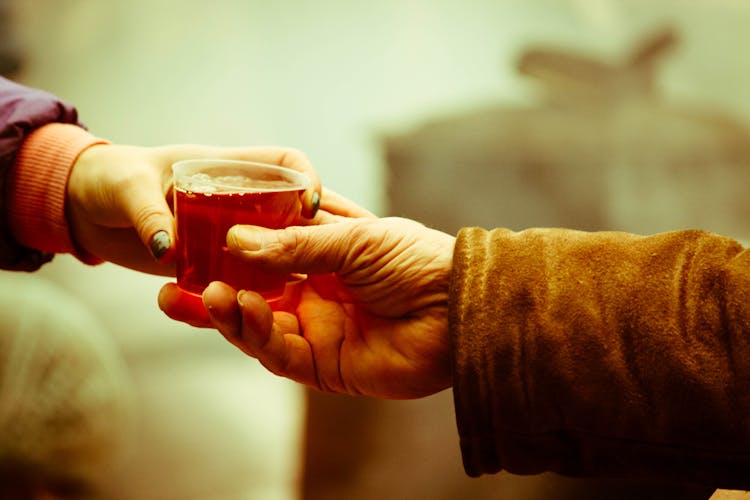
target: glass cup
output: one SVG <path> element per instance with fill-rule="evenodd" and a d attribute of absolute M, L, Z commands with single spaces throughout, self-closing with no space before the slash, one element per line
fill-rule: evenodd
<path fill-rule="evenodd" d="M 182 290 L 200 295 L 211 281 L 223 281 L 238 290 L 244 289 L 256 291 L 269 301 L 282 297 L 288 276 L 265 271 L 229 253 L 226 244 L 227 230 L 237 224 L 247 224 L 276 229 L 286 227 L 298 220 L 301 210 L 301 195 L 310 183 L 309 177 L 288 168 L 245 161 L 213 159 L 196 159 L 176 162 L 173 166 L 174 184 L 174 211 L 176 220 L 177 284 Z"/>

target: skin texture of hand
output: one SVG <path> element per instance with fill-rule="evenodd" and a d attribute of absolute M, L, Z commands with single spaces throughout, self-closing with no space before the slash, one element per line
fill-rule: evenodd
<path fill-rule="evenodd" d="M 160 306 L 170 317 L 199 326 L 214 326 L 231 343 L 258 360 L 272 372 L 323 391 L 397 399 L 424 397 L 451 386 L 448 323 L 448 292 L 454 237 L 407 219 L 363 217 L 353 218 L 334 216 L 324 211 L 311 225 L 272 230 L 248 226 L 236 226 L 230 230 L 227 240 L 230 250 L 246 259 L 278 272 L 307 274 L 307 279 L 293 286 L 281 302 L 272 307 L 256 293 L 248 291 L 237 292 L 224 283 L 213 282 L 203 293 L 204 310 L 187 306 L 189 299 L 173 283 L 163 287 L 159 298 Z"/>
<path fill-rule="evenodd" d="M 133 269 L 153 274 L 174 276 L 174 219 L 171 211 L 172 163 L 183 159 L 212 158 L 246 160 L 283 166 L 297 170 L 309 176 L 312 183 L 303 195 L 303 217 L 313 217 L 320 200 L 321 187 L 318 177 L 306 156 L 297 150 L 277 147 L 222 148 L 196 145 L 172 145 L 151 148 L 119 145 L 95 145 L 85 150 L 76 161 L 69 177 L 67 196 L 67 214 L 75 242 L 82 249 L 104 260 Z"/>

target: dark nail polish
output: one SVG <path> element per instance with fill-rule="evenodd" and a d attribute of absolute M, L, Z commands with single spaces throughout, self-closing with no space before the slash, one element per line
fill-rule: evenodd
<path fill-rule="evenodd" d="M 314 217 L 318 211 L 320 207 L 320 195 L 316 192 L 315 191 L 312 195 L 311 199 L 312 211 L 312 217 Z"/>
<path fill-rule="evenodd" d="M 150 242 L 150 248 L 153 256 L 158 260 L 169 250 L 171 243 L 169 235 L 166 231 L 163 230 L 156 233 L 152 238 Z"/>

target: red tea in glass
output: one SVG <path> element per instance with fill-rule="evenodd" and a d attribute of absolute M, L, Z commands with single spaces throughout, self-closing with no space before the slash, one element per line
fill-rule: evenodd
<path fill-rule="evenodd" d="M 174 164 L 174 208 L 176 220 L 177 282 L 179 288 L 199 295 L 211 281 L 222 281 L 237 289 L 255 290 L 269 300 L 282 297 L 288 275 L 266 272 L 230 254 L 226 246 L 226 236 L 228 229 L 237 224 L 257 225 L 275 229 L 288 226 L 298 218 L 301 208 L 301 195 L 309 181 L 303 174 L 286 168 L 247 162 L 223 160 L 187 160 Z"/>

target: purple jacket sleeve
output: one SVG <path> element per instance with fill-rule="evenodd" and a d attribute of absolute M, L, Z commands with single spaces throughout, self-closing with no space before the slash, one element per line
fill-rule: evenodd
<path fill-rule="evenodd" d="M 46 92 L 26 87 L 0 77 L 0 213 L 0 268 L 14 270 L 33 271 L 52 258 L 52 255 L 24 247 L 16 242 L 9 229 L 7 217 L 7 179 L 9 171 L 13 167 L 17 153 L 27 135 L 37 128 L 52 122 L 79 124 L 76 108 Z"/>

